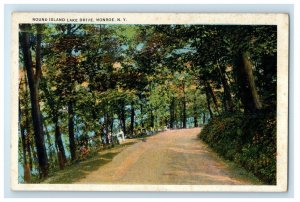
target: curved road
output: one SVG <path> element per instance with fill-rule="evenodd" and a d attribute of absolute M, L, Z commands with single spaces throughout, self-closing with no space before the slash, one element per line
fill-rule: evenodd
<path fill-rule="evenodd" d="M 219 157 L 200 140 L 196 137 L 200 132 L 201 128 L 194 128 L 192 129 L 169 130 L 160 133 L 154 136 L 148 137 L 146 141 L 141 141 L 133 145 L 126 148 L 122 152 L 115 156 L 111 162 L 90 173 L 84 178 L 76 183 L 96 183 L 103 184 L 107 183 L 126 184 L 199 184 L 203 185 L 208 184 L 252 184 L 237 177 Z"/>

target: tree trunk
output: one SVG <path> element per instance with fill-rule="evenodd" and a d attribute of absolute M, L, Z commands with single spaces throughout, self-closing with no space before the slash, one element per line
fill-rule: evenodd
<path fill-rule="evenodd" d="M 53 146 L 51 142 L 51 138 L 48 130 L 46 124 L 45 124 L 43 115 L 41 115 L 42 121 L 44 127 L 45 135 L 46 133 L 46 138 L 48 146 L 49 152 L 49 158 L 50 162 L 52 161 L 54 156 L 53 151 L 54 153 L 52 146 Z"/>
<path fill-rule="evenodd" d="M 28 154 L 29 159 L 29 163 L 30 171 L 32 171 L 32 164 L 33 166 L 32 157 L 33 159 L 31 149 L 30 144 L 31 146 L 31 141 L 30 137 L 31 131 L 28 124 L 29 124 L 28 114 L 27 113 L 27 108 L 25 112 L 26 114 L 25 113 L 26 120 L 25 124 L 26 128 L 26 146 Z"/>
<path fill-rule="evenodd" d="M 115 139 L 113 135 L 114 121 L 113 117 L 110 116 L 109 119 L 110 133 L 111 137 L 110 135 L 111 141 L 112 146 L 115 146 Z"/>
<path fill-rule="evenodd" d="M 29 160 L 29 167 L 31 172 L 32 170 L 32 164 L 33 166 L 32 157 L 33 159 L 31 149 L 30 144 L 31 146 L 30 135 L 29 130 L 27 130 L 26 135 L 26 146 L 28 154 Z"/>
<path fill-rule="evenodd" d="M 132 102 L 131 105 L 131 119 L 130 130 L 132 136 L 134 132 L 134 125 L 135 115 L 134 102 Z"/>
<path fill-rule="evenodd" d="M 36 167 L 38 172 L 41 174 L 41 168 L 39 166 L 38 162 L 38 158 L 36 150 L 34 148 L 34 144 L 31 140 L 29 147 L 30 145 L 30 149 L 32 152 L 32 158 L 33 160 L 32 165 L 32 169 L 33 169 L 35 165 Z"/>
<path fill-rule="evenodd" d="M 70 150 L 71 156 L 71 160 L 74 161 L 77 159 L 76 152 L 76 146 L 74 130 L 74 116 L 73 103 L 74 102 L 70 101 L 68 103 L 68 115 L 69 113 L 68 122 L 68 127 Z"/>
<path fill-rule="evenodd" d="M 184 94 L 183 99 L 183 111 L 182 118 L 183 128 L 186 128 L 186 98 L 185 85 L 184 81 L 182 82 L 183 86 L 183 96 Z"/>
<path fill-rule="evenodd" d="M 262 107 L 256 87 L 252 68 L 253 66 L 250 60 L 250 57 L 248 52 L 241 53 L 243 54 L 238 55 L 236 59 L 236 63 L 237 77 L 239 85 L 239 91 L 241 98 L 241 100 L 244 106 L 244 111 L 250 113 L 254 113 L 261 109 Z"/>
<path fill-rule="evenodd" d="M 113 135 L 114 122 L 114 118 L 112 116 L 110 119 L 110 130 Z"/>
<path fill-rule="evenodd" d="M 111 119 L 110 115 L 108 111 L 105 115 L 106 119 L 105 117 L 105 128 L 107 132 L 106 139 L 107 137 L 106 141 L 112 144 L 113 145 L 114 145 L 113 138 L 113 132 L 112 127 L 113 127 L 112 123 L 113 125 L 112 117 Z M 110 133 L 110 137 L 109 135 Z"/>
<path fill-rule="evenodd" d="M 182 118 L 183 128 L 186 128 L 186 100 L 184 96 L 183 101 L 183 111 Z"/>
<path fill-rule="evenodd" d="M 113 131 L 114 123 L 114 119 L 115 118 L 111 117 L 110 117 L 109 121 L 110 119 L 110 124 L 111 138 L 111 142 L 114 147 L 115 142 L 114 141 Z"/>
<path fill-rule="evenodd" d="M 217 102 L 217 98 L 216 98 L 215 94 L 212 89 L 209 82 L 207 81 L 206 80 L 206 85 L 207 91 L 211 96 L 212 99 L 215 106 L 216 111 L 219 113 L 219 107 Z"/>
<path fill-rule="evenodd" d="M 140 104 L 141 116 L 141 124 L 142 128 L 144 128 L 144 124 L 143 115 L 143 104 Z"/>
<path fill-rule="evenodd" d="M 194 116 L 194 127 L 198 127 L 198 121 L 197 116 Z"/>
<path fill-rule="evenodd" d="M 30 182 L 30 166 L 27 162 L 26 153 L 26 143 L 25 128 L 22 122 L 21 115 L 21 108 L 20 99 L 19 101 L 19 118 L 20 128 L 22 144 L 23 160 L 24 177 L 24 182 L 26 183 Z"/>
<path fill-rule="evenodd" d="M 63 159 L 66 163 L 67 161 L 67 160 L 64 147 L 63 142 L 61 136 L 60 128 L 58 124 L 58 120 L 55 124 L 55 141 L 57 145 L 58 149 L 62 154 Z"/>
<path fill-rule="evenodd" d="M 204 125 L 206 122 L 206 117 L 205 113 L 203 113 L 202 122 Z"/>
<path fill-rule="evenodd" d="M 174 127 L 177 128 L 178 128 L 178 116 L 179 118 L 178 112 L 178 108 L 177 110 L 178 106 L 177 103 L 174 102 Z"/>
<path fill-rule="evenodd" d="M 46 136 L 49 150 L 49 156 L 50 162 L 54 159 L 54 155 L 53 146 L 51 142 L 51 138 L 48 130 L 46 125 L 44 124 Z"/>
<path fill-rule="evenodd" d="M 225 70 L 224 66 L 223 68 L 219 66 L 219 64 L 218 63 L 219 73 L 220 71 L 220 76 L 224 91 L 224 101 L 225 105 L 224 107 L 226 111 L 233 112 L 234 110 L 234 106 L 229 85 L 228 86 L 228 82 L 225 75 Z"/>
<path fill-rule="evenodd" d="M 211 109 L 210 102 L 210 94 L 208 89 L 206 85 L 205 88 L 205 89 L 207 104 L 207 108 L 210 114 L 210 117 L 213 118 L 213 113 Z"/>
<path fill-rule="evenodd" d="M 58 120 L 59 122 L 59 116 L 57 103 L 55 103 L 54 97 L 49 90 L 47 84 L 45 80 L 44 82 L 42 82 L 43 91 L 44 91 L 47 101 L 48 104 L 50 108 L 51 114 L 51 119 L 55 126 L 55 146 L 56 144 L 58 149 L 57 149 L 60 154 L 56 154 L 58 155 L 58 160 L 62 159 L 63 162 L 59 162 L 60 168 L 62 169 L 67 161 L 67 160 L 63 143 L 61 136 L 60 128 L 59 125 Z"/>
<path fill-rule="evenodd" d="M 110 144 L 109 133 L 109 116 L 107 111 L 104 116 L 104 125 L 106 134 L 105 135 L 106 139 L 106 143 L 109 144 Z"/>
<path fill-rule="evenodd" d="M 25 76 L 25 110 L 24 114 L 25 118 L 25 125 L 26 135 L 25 139 L 27 152 L 28 152 L 29 164 L 30 171 L 32 171 L 32 155 L 30 146 L 31 142 L 30 136 L 31 132 L 29 125 L 29 118 L 30 110 L 28 102 L 28 100 L 30 100 L 28 93 L 28 80 L 26 74 Z M 27 70 L 25 69 L 24 69 L 25 71 Z"/>
<path fill-rule="evenodd" d="M 174 108 L 175 100 L 174 99 L 176 98 L 172 97 L 171 99 L 170 108 L 170 128 L 173 129 L 174 127 Z"/>
<path fill-rule="evenodd" d="M 21 43 L 25 67 L 26 67 L 28 82 L 29 85 L 32 110 L 31 109 L 34 132 L 34 137 L 37 151 L 38 159 L 39 166 L 41 170 L 41 178 L 48 176 L 48 171 L 49 167 L 48 160 L 44 140 L 44 133 L 41 118 L 39 102 L 38 90 L 38 86 L 40 77 L 39 76 L 41 69 L 40 62 L 41 58 L 40 54 L 41 36 L 40 32 L 37 34 L 36 53 L 36 74 L 34 75 L 32 60 L 30 48 L 30 40 L 28 32 L 29 25 L 25 25 L 21 26 L 25 29 L 21 36 Z"/>
<path fill-rule="evenodd" d="M 27 164 L 26 151 L 26 142 L 25 131 L 24 127 L 22 123 L 21 117 L 21 113 L 20 102 L 19 103 L 19 118 L 20 130 L 22 143 L 22 147 L 23 157 L 24 165 Z"/>
<path fill-rule="evenodd" d="M 119 116 L 121 124 L 122 130 L 124 134 L 125 137 L 127 133 L 126 128 L 126 119 L 125 108 L 125 104 L 124 100 L 121 100 L 120 105 L 120 111 Z"/>
<path fill-rule="evenodd" d="M 193 107 L 194 117 L 194 127 L 198 127 L 198 115 L 196 106 L 195 102 L 196 104 L 196 96 L 194 96 L 194 103 Z"/>
<path fill-rule="evenodd" d="M 62 169 L 64 168 L 64 164 L 68 161 L 67 160 L 64 147 L 63 142 L 61 136 L 60 128 L 58 124 L 58 118 L 57 121 L 55 119 L 55 140 L 58 150 L 58 159 L 61 170 Z"/>
<path fill-rule="evenodd" d="M 66 50 L 67 57 L 66 58 L 66 67 L 71 70 L 68 70 L 70 74 L 71 77 L 69 77 L 70 81 L 69 80 L 70 84 L 69 86 L 68 84 L 67 91 L 68 96 L 72 96 L 70 100 L 68 102 L 68 127 L 69 141 L 69 145 L 71 157 L 71 161 L 73 161 L 77 160 L 77 155 L 76 153 L 77 147 L 75 139 L 74 128 L 75 127 L 74 120 L 75 115 L 74 110 L 75 101 L 73 89 L 74 89 L 75 82 L 76 78 L 73 77 L 77 75 L 76 72 L 76 66 L 77 65 L 73 66 L 69 63 L 69 59 L 70 61 L 72 57 L 72 53 L 73 49 L 69 47 Z M 67 37 L 71 37 L 73 36 L 74 30 L 72 32 L 73 26 L 74 25 L 68 24 L 67 23 L 66 30 L 66 35 Z M 77 29 L 76 27 L 75 30 Z"/>

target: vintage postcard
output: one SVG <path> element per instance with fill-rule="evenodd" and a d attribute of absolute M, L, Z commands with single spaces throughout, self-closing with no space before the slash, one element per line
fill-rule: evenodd
<path fill-rule="evenodd" d="M 282 192 L 287 191 L 288 137 L 288 91 L 289 15 L 281 13 L 212 13 L 208 14 L 194 13 L 13 13 L 12 17 L 11 110 L 11 189 L 17 191 L 194 191 Z"/>

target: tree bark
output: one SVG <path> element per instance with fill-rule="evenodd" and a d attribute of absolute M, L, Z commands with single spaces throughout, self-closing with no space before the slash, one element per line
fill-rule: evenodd
<path fill-rule="evenodd" d="M 134 132 L 134 125 L 135 115 L 134 102 L 132 102 L 131 105 L 131 119 L 130 130 L 132 136 Z"/>
<path fill-rule="evenodd" d="M 112 114 L 109 119 L 110 120 L 110 124 L 111 138 L 112 145 L 114 146 L 115 142 L 114 141 L 113 131 L 114 123 L 114 119 Z"/>
<path fill-rule="evenodd" d="M 208 91 L 207 87 L 205 87 L 206 98 L 207 102 L 207 108 L 210 114 L 210 116 L 212 119 L 214 115 L 213 114 L 212 109 L 211 111 L 210 100 L 210 95 Z"/>
<path fill-rule="evenodd" d="M 29 159 L 29 163 L 30 171 L 32 171 L 32 166 L 33 164 L 32 159 L 32 157 L 33 159 L 30 145 L 31 143 L 29 134 L 27 131 L 26 138 L 26 146 L 28 154 Z"/>
<path fill-rule="evenodd" d="M 121 124 L 124 135 L 124 137 L 127 133 L 126 128 L 126 120 L 125 107 L 125 103 L 123 99 L 120 104 L 121 110 L 120 114 Z"/>
<path fill-rule="evenodd" d="M 32 155 L 30 146 L 31 142 L 30 137 L 31 131 L 29 125 L 29 117 L 30 111 L 28 101 L 30 99 L 28 93 L 28 80 L 26 74 L 25 77 L 25 110 L 24 114 L 25 118 L 25 124 L 26 136 L 25 138 L 26 142 L 26 146 L 28 154 L 29 160 L 29 166 L 31 172 L 32 170 Z M 26 69 L 25 70 L 26 72 Z"/>
<path fill-rule="evenodd" d="M 114 121 L 113 114 L 110 118 L 110 130 L 113 135 Z"/>
<path fill-rule="evenodd" d="M 177 128 L 178 128 L 178 116 L 179 118 L 178 111 L 179 111 L 178 109 L 178 105 L 175 100 L 174 105 L 174 127 Z"/>
<path fill-rule="evenodd" d="M 224 67 L 220 67 L 218 62 L 218 65 L 220 76 L 224 91 L 224 101 L 225 105 L 224 107 L 226 111 L 233 112 L 234 110 L 234 106 L 231 94 L 230 86 L 229 88 L 228 82 L 225 75 L 225 69 Z"/>
<path fill-rule="evenodd" d="M 26 151 L 26 143 L 25 128 L 22 122 L 21 115 L 22 115 L 21 110 L 21 104 L 19 99 L 19 120 L 21 136 L 22 145 L 23 159 L 24 178 L 24 182 L 26 183 L 30 182 L 30 166 L 27 162 Z"/>
<path fill-rule="evenodd" d="M 34 163 L 37 163 L 38 163 L 38 159 L 37 154 L 34 148 L 34 144 L 31 140 L 29 147 L 30 147 L 30 149 L 32 156 L 33 161 L 32 166 L 33 167 L 35 167 L 33 166 L 37 164 Z M 38 165 L 38 164 L 37 165 L 38 172 L 39 170 L 39 173 L 41 169 L 40 168 Z"/>
<path fill-rule="evenodd" d="M 20 101 L 19 103 L 19 118 L 20 130 L 21 134 L 22 146 L 23 157 L 24 165 L 27 164 L 26 151 L 26 142 L 25 131 L 24 127 L 22 123 L 21 116 L 21 112 Z"/>
<path fill-rule="evenodd" d="M 67 92 L 68 96 L 70 96 L 68 103 L 68 127 L 69 141 L 69 145 L 71 156 L 71 161 L 73 161 L 77 160 L 77 153 L 76 155 L 77 146 L 75 140 L 74 127 L 74 118 L 75 114 L 73 109 L 75 104 L 74 94 L 73 91 L 77 74 L 76 73 L 76 66 L 69 64 L 69 61 L 72 57 L 72 52 L 73 48 L 69 46 L 66 51 L 67 56 L 66 59 L 66 67 L 70 70 L 68 70 L 70 75 L 68 75 L 70 84 L 67 88 Z M 66 29 L 66 36 L 70 37 L 70 35 L 71 37 L 78 28 L 79 30 L 79 26 L 77 27 L 71 24 L 67 24 Z"/>
<path fill-rule="evenodd" d="M 105 137 L 106 144 L 109 144 L 110 142 L 108 134 L 109 134 L 109 127 L 110 129 L 109 121 L 109 117 L 108 112 L 105 112 L 104 115 L 104 121 L 103 125 L 104 123 L 103 128 L 104 126 L 103 131 L 103 133 Z"/>
<path fill-rule="evenodd" d="M 73 103 L 74 102 L 70 101 L 68 103 L 68 115 L 69 113 L 68 122 L 68 126 L 69 140 L 70 146 L 69 144 L 71 156 L 71 160 L 74 161 L 77 159 L 76 152 L 76 146 L 74 130 L 74 116 Z"/>
<path fill-rule="evenodd" d="M 30 40 L 29 36 L 28 31 L 30 27 L 29 25 L 22 25 L 22 27 L 25 31 L 21 34 L 21 43 L 25 67 L 26 67 L 28 82 L 29 85 L 32 110 L 31 109 L 34 132 L 34 137 L 37 151 L 38 159 L 39 166 L 41 170 L 41 178 L 48 176 L 48 171 L 49 167 L 47 154 L 44 141 L 44 134 L 41 117 L 40 111 L 38 91 L 38 86 L 40 78 L 41 72 L 41 63 L 40 65 L 41 57 L 40 53 L 41 39 L 41 34 L 38 28 L 36 47 L 36 74 L 34 74 L 31 54 L 30 47 Z M 36 27 L 39 28 L 39 26 Z"/>
<path fill-rule="evenodd" d="M 217 99 L 214 92 L 213 91 L 209 82 L 207 81 L 205 81 L 207 91 L 211 96 L 212 99 L 215 106 L 216 111 L 219 113 L 219 108 L 218 104 Z"/>
<path fill-rule="evenodd" d="M 194 115 L 194 127 L 198 127 L 198 119 L 196 115 Z"/>
<path fill-rule="evenodd" d="M 59 162 L 60 166 L 60 168 L 61 168 L 65 167 L 62 165 L 67 162 L 67 160 L 63 143 L 61 136 L 61 134 L 59 124 L 59 116 L 57 102 L 56 104 L 53 95 L 48 88 L 47 84 L 46 82 L 42 82 L 43 86 L 43 88 L 47 101 L 48 104 L 50 108 L 51 114 L 51 119 L 55 126 L 55 145 L 57 145 L 58 151 L 61 153 L 56 155 L 58 155 L 58 159 L 62 159 L 63 163 Z"/>
<path fill-rule="evenodd" d="M 186 128 L 186 97 L 185 88 L 185 84 L 183 80 L 183 96 L 184 94 L 183 101 L 183 117 L 182 115 L 183 128 Z"/>
<path fill-rule="evenodd" d="M 254 113 L 261 109 L 262 107 L 256 87 L 252 68 L 253 66 L 250 60 L 249 52 L 245 52 L 237 56 L 236 61 L 237 77 L 239 85 L 239 93 L 241 97 L 241 100 L 244 106 L 244 111 L 247 113 Z"/>
<path fill-rule="evenodd" d="M 58 123 L 58 120 L 55 124 L 55 140 L 58 147 L 58 149 L 62 154 L 63 159 L 66 163 L 67 159 L 65 153 L 65 151 L 63 143 L 61 136 L 60 127 Z"/>
<path fill-rule="evenodd" d="M 51 138 L 48 130 L 46 125 L 44 124 L 46 136 L 48 145 L 49 152 L 49 156 L 50 162 L 54 159 L 54 154 L 55 150 L 54 152 L 52 146 L 53 148 L 53 146 L 51 142 Z"/>
<path fill-rule="evenodd" d="M 193 107 L 194 117 L 194 127 L 198 127 L 198 115 L 196 106 L 195 102 L 196 104 L 196 96 L 194 96 L 194 103 Z"/>
<path fill-rule="evenodd" d="M 170 107 L 170 128 L 173 129 L 174 127 L 174 111 L 175 99 L 172 95 L 170 106 L 169 109 Z"/>
<path fill-rule="evenodd" d="M 184 128 L 188 127 L 186 125 L 186 101 L 184 96 L 183 101 L 183 111 L 182 118 L 183 128 Z"/>
<path fill-rule="evenodd" d="M 144 127 L 144 122 L 143 115 L 144 115 L 143 112 L 144 114 L 143 109 L 143 104 L 140 104 L 141 116 L 141 125 L 143 129 Z"/>
<path fill-rule="evenodd" d="M 198 116 L 196 112 L 195 111 L 194 109 L 194 127 L 198 127 Z"/>
<path fill-rule="evenodd" d="M 33 159 L 31 149 L 30 145 L 31 145 L 30 135 L 31 133 L 28 123 L 29 124 L 28 114 L 27 116 L 25 113 L 26 120 L 25 127 L 26 125 L 26 138 L 25 136 L 26 140 L 25 138 L 26 142 L 26 147 L 28 154 L 29 162 L 29 166 L 31 172 L 32 170 L 32 164 L 33 166 L 32 157 Z M 26 114 L 27 112 L 25 111 Z"/>
<path fill-rule="evenodd" d="M 61 170 L 62 169 L 64 168 L 64 164 L 67 162 L 66 153 L 65 155 L 65 150 L 61 136 L 60 128 L 58 124 L 58 121 L 56 121 L 55 126 L 55 141 L 58 149 L 58 153 L 61 153 L 57 155 L 59 156 L 58 157 Z"/>

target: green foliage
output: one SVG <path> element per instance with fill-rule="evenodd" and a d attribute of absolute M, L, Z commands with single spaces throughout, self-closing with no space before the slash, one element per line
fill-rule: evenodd
<path fill-rule="evenodd" d="M 226 114 L 214 118 L 204 127 L 199 136 L 203 140 L 213 148 L 218 153 L 224 157 L 237 163 L 252 173 L 267 184 L 276 184 L 276 119 L 274 116 L 266 115 L 261 113 L 261 114 L 250 115 L 238 114 Z"/>
<path fill-rule="evenodd" d="M 41 48 L 42 76 L 39 88 L 40 110 L 44 117 L 44 129 L 49 128 L 47 134 L 53 145 L 46 145 L 48 151 L 54 159 L 50 161 L 50 169 L 55 169 L 57 162 L 57 146 L 55 126 L 59 126 L 60 134 L 75 137 L 78 147 L 86 143 L 86 137 L 94 134 L 95 138 L 90 141 L 96 145 L 109 134 L 121 129 L 127 137 L 166 127 L 174 128 L 191 127 L 186 125 L 187 120 L 196 120 L 193 126 L 199 126 L 201 116 L 203 124 L 218 114 L 236 112 L 231 118 L 229 114 L 212 120 L 210 124 L 204 128 L 204 138 L 228 158 L 250 168 L 257 175 L 268 176 L 268 171 L 254 161 L 259 153 L 259 158 L 266 159 L 271 158 L 262 152 L 270 153 L 276 144 L 261 148 L 256 144 L 251 143 L 253 137 L 259 136 L 263 142 L 267 141 L 267 134 L 272 134 L 270 139 L 274 140 L 274 131 L 266 130 L 264 117 L 236 114 L 245 111 L 241 89 L 243 83 L 239 81 L 237 71 L 240 67 L 235 64 L 236 58 L 244 52 L 248 51 L 256 86 L 265 115 L 276 111 L 276 63 L 277 31 L 275 26 L 247 26 L 193 25 L 124 25 L 84 24 L 45 24 L 43 28 Z M 24 71 L 24 56 L 20 53 L 20 124 L 29 140 L 27 146 L 31 141 L 31 147 L 34 148 L 30 109 L 30 100 L 26 75 Z M 36 25 L 26 32 L 30 32 L 30 47 L 33 62 L 36 56 Z M 75 143 L 64 138 L 65 152 L 70 152 L 70 145 Z M 27 152 L 28 159 L 36 158 L 33 150 L 32 155 Z M 22 151 L 20 143 L 20 161 Z M 253 163 L 258 165 L 252 168 Z M 273 174 L 272 168 L 268 167 Z M 229 143 L 224 145 L 224 141 Z"/>

